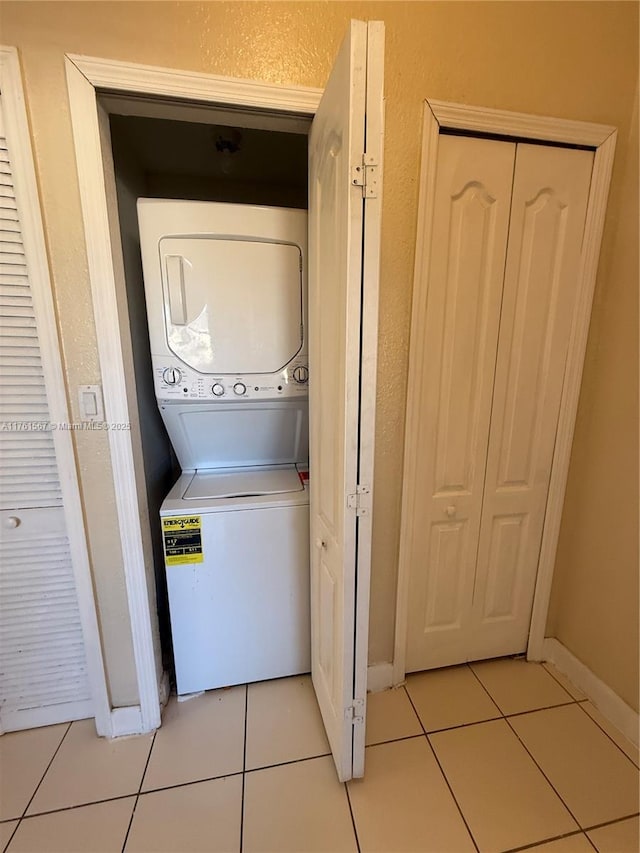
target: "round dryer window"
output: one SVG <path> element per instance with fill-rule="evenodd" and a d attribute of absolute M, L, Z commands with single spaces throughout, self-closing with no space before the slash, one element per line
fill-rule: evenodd
<path fill-rule="evenodd" d="M 167 237 L 160 240 L 167 343 L 172 352 L 185 363 L 200 372 L 214 374 L 250 374 L 278 372 L 297 354 L 302 345 L 302 255 L 299 247 L 291 243 L 223 238 L 205 236 L 181 238 Z"/>

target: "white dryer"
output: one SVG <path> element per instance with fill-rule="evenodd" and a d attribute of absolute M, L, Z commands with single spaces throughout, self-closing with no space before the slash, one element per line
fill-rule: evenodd
<path fill-rule="evenodd" d="M 139 199 L 138 210 L 155 391 L 161 413 L 183 473 L 160 507 L 178 694 L 305 672 L 310 668 L 309 567 L 309 504 L 305 473 L 308 461 L 308 368 L 305 335 L 306 301 L 306 212 L 216 203 Z"/>

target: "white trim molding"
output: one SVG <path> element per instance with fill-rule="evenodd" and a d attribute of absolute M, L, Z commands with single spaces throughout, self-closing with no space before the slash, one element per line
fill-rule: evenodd
<path fill-rule="evenodd" d="M 315 114 L 323 90 L 307 87 L 276 86 L 258 81 L 244 80 L 195 72 L 108 60 L 67 53 L 66 58 L 91 84 L 95 90 L 141 95 L 146 99 L 154 97 L 203 102 L 207 104 L 230 105 L 236 108 L 253 109 L 278 113 L 287 112 L 311 116 Z"/>
<path fill-rule="evenodd" d="M 26 107 L 24 99 L 19 59 L 15 47 L 0 47 L 0 87 L 7 138 L 12 144 L 12 170 L 16 196 L 19 204 L 23 241 L 28 262 L 32 297 L 38 328 L 38 335 L 51 421 L 65 423 L 70 420 L 51 285 Z M 111 735 L 110 704 L 86 536 L 75 455 L 71 430 L 55 430 L 53 434 L 68 539 L 78 601 L 91 696 L 91 708 L 77 704 L 73 712 L 81 717 L 94 716 L 98 735 Z M 38 714 L 33 714 L 33 725 L 38 725 Z"/>
<path fill-rule="evenodd" d="M 595 149 L 594 159 L 581 256 L 577 302 L 570 337 L 552 467 L 529 636 L 527 656 L 530 660 L 539 660 L 542 654 L 558 542 L 576 418 L 597 272 L 616 142 L 617 131 L 613 130 Z"/>
<path fill-rule="evenodd" d="M 111 713 L 111 718 L 112 728 L 111 737 L 119 737 L 142 734 L 149 730 L 144 728 L 142 718 L 141 709 L 139 705 L 114 708 Z"/>
<path fill-rule="evenodd" d="M 585 694 L 609 721 L 629 740 L 637 746 L 639 741 L 640 715 L 583 663 L 557 639 L 549 637 L 544 640 L 541 658 L 551 663 Z"/>
<path fill-rule="evenodd" d="M 114 274 L 100 144 L 98 115 L 95 88 L 70 60 L 65 61 L 89 269 L 104 398 L 105 418 L 108 422 L 129 423 L 129 415 L 125 391 L 126 379 L 120 337 L 112 332 L 119 327 Z M 130 432 L 122 430 L 109 430 L 108 435 L 115 485 L 115 491 L 128 600 L 131 616 L 131 625 L 143 730 L 150 731 L 160 726 L 160 718 L 154 650 L 148 599 Z M 112 331 L 103 325 L 107 317 Z M 98 327 L 98 317 L 104 322 Z"/>
<path fill-rule="evenodd" d="M 389 662 L 369 665 L 367 671 L 367 692 L 375 693 L 383 691 L 393 686 L 393 665 Z"/>
<path fill-rule="evenodd" d="M 595 150 L 580 266 L 577 303 L 571 331 L 537 576 L 526 657 L 532 660 L 541 659 L 563 505 L 596 277 L 617 133 L 616 128 L 604 125 L 426 100 L 424 106 L 423 132 L 409 361 L 397 602 L 393 673 L 394 685 L 404 681 L 406 661 L 407 609 L 410 578 L 409 545 L 413 537 L 411 508 L 415 502 L 416 468 L 419 437 L 418 425 L 424 403 L 420 398 L 425 346 L 425 319 L 427 307 L 427 288 L 418 286 L 429 264 L 439 132 L 448 129 L 506 137 L 585 146 Z"/>
<path fill-rule="evenodd" d="M 130 422 L 126 390 L 127 383 L 116 294 L 116 276 L 110 236 L 104 171 L 101 147 L 97 97 L 101 92 L 135 96 L 143 101 L 164 99 L 169 111 L 176 100 L 214 106 L 224 105 L 276 115 L 291 114 L 299 118 L 313 116 L 320 100 L 321 90 L 299 87 L 281 87 L 257 82 L 67 54 L 65 63 L 90 280 L 103 391 L 106 421 Z M 133 709 L 114 709 L 113 734 L 128 733 L 133 726 L 139 732 L 151 731 L 160 725 L 160 706 L 165 689 L 158 681 L 134 467 L 133 435 L 129 432 L 111 430 L 109 440 L 132 634 L 139 699 L 139 722 Z"/>
<path fill-rule="evenodd" d="M 424 108 L 420 182 L 419 193 L 412 306 L 405 431 L 401 521 L 393 670 L 393 684 L 398 685 L 404 682 L 406 673 L 406 649 L 408 622 L 408 605 L 410 574 L 410 551 L 409 544 L 413 539 L 413 514 L 407 509 L 414 505 L 417 482 L 415 467 L 422 402 L 418 391 L 422 386 L 425 361 L 421 356 L 425 345 L 423 329 L 427 305 L 426 289 L 418 288 L 417 283 L 423 280 L 428 264 L 432 231 L 439 125 L 427 101 Z M 423 250 L 419 252 L 421 239 L 425 240 Z"/>
<path fill-rule="evenodd" d="M 553 143 L 571 144 L 597 148 L 615 131 L 615 127 L 551 117 L 532 115 L 487 108 L 462 105 L 432 100 L 427 100 L 426 104 L 432 113 L 439 127 L 447 129 L 537 140 Z"/>

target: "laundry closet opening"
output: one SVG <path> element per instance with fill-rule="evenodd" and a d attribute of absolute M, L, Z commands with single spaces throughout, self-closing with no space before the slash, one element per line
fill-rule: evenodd
<path fill-rule="evenodd" d="M 126 385 L 130 408 L 138 413 L 142 465 L 137 475 L 144 549 L 153 560 L 163 664 L 180 694 L 309 671 L 308 380 L 306 304 L 306 225 L 309 127 L 311 118 L 103 95 L 99 97 L 106 176 L 113 176 L 109 206 L 112 237 L 121 241 L 124 278 L 119 292 L 121 333 L 133 369 Z M 114 161 L 109 169 L 108 139 Z"/>

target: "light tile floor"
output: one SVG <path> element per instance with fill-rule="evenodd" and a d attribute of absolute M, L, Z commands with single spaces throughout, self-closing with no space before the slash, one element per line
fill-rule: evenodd
<path fill-rule="evenodd" d="M 0 848 L 11 853 L 67 853 L 239 851 L 246 853 L 359 851 L 457 853 L 529 849 L 539 853 L 638 853 L 640 846 L 638 791 L 638 750 L 610 725 L 581 693 L 550 667 L 504 659 L 408 676 L 406 687 L 368 696 L 366 778 L 339 784 L 308 676 L 213 691 L 179 704 L 173 697 L 164 713 L 162 728 L 153 736 L 106 741 L 95 737 L 89 721 L 9 734 L 0 738 Z"/>

